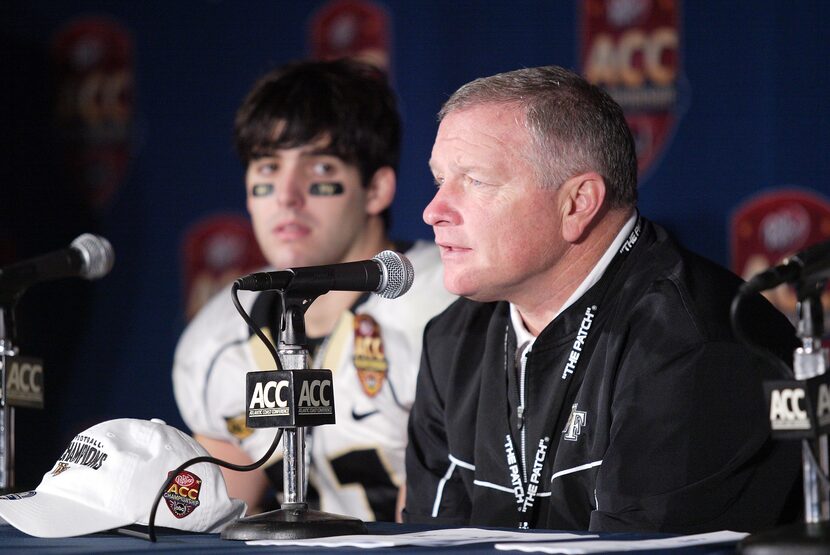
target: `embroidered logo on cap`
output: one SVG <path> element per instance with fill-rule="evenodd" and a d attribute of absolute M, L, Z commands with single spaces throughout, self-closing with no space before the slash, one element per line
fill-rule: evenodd
<path fill-rule="evenodd" d="M 200 504 L 199 497 L 202 481 L 199 477 L 188 471 L 181 471 L 169 483 L 164 496 L 165 501 L 172 514 L 177 518 L 181 519 L 191 514 Z"/>
<path fill-rule="evenodd" d="M 365 314 L 355 315 L 354 324 L 354 355 L 353 359 L 364 393 L 370 397 L 374 397 L 382 388 L 388 367 L 388 363 L 385 357 L 379 324 L 370 316 Z"/>
<path fill-rule="evenodd" d="M 52 476 L 57 476 L 62 473 L 69 468 L 69 467 L 68 463 L 62 462 L 59 461 L 51 473 Z"/>

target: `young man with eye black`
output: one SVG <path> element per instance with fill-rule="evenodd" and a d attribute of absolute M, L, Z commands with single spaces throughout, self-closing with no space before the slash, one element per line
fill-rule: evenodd
<path fill-rule="evenodd" d="M 333 264 L 368 259 L 386 248 L 401 251 L 412 261 L 416 277 L 411 290 L 398 299 L 388 300 L 367 293 L 333 291 L 316 299 L 304 315 L 313 368 L 327 368 L 333 371 L 337 424 L 310 429 L 310 482 L 319 494 L 321 510 L 368 520 L 393 520 L 399 487 L 403 486 L 407 418 L 414 395 L 423 328 L 428 319 L 445 308 L 454 299 L 443 287 L 440 260 L 435 244 L 420 241 L 409 245 L 391 242 L 387 234 L 389 208 L 395 193 L 400 143 L 400 123 L 394 96 L 383 75 L 370 66 L 343 59 L 335 62 L 303 62 L 290 64 L 265 75 L 255 85 L 238 110 L 235 122 L 236 147 L 246 166 L 247 206 L 259 245 L 271 267 L 288 268 Z M 245 427 L 245 372 L 273 368 L 274 364 L 264 346 L 236 313 L 227 290 L 211 301 L 188 326 L 177 347 L 173 373 L 174 389 L 181 414 L 199 442 L 214 456 L 242 464 L 257 460 L 267 449 L 276 430 Z M 265 469 L 247 473 L 224 471 L 231 496 L 246 500 L 254 513 L 268 503 L 264 497 L 269 490 L 282 491 L 281 448 Z M 272 337 L 279 318 L 276 293 L 241 294 L 240 299 L 257 324 Z"/>

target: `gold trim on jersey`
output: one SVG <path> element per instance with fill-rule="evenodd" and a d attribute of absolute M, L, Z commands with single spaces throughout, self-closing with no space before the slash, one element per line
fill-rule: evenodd
<path fill-rule="evenodd" d="M 315 366 L 318 368 L 331 370 L 333 374 L 336 374 L 341 364 L 343 353 L 352 335 L 353 329 L 354 314 L 350 311 L 344 311 L 338 320 L 333 330 L 328 336 L 321 347 L 315 359 Z"/>
<path fill-rule="evenodd" d="M 269 370 L 276 369 L 276 364 L 269 350 L 257 335 L 253 333 L 248 341 L 250 351 L 255 364 L 256 368 L 250 370 Z M 269 327 L 262 327 L 261 331 L 273 345 L 274 341 Z"/>

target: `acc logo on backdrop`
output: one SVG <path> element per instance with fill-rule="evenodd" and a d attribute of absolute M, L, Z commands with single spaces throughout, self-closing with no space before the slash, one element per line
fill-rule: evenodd
<path fill-rule="evenodd" d="M 235 214 L 218 214 L 203 219 L 193 224 L 186 230 L 183 247 L 186 312 L 187 320 L 191 319 L 206 302 L 226 285 L 241 276 L 261 268 L 265 265 L 265 260 L 257 243 L 250 222 L 246 217 Z"/>
<path fill-rule="evenodd" d="M 742 278 L 747 279 L 803 249 L 830 238 L 830 201 L 814 192 L 792 188 L 783 188 L 770 191 L 751 197 L 738 206 L 732 216 L 731 233 L 732 270 Z M 787 284 L 763 293 L 773 304 L 792 319 L 796 318 L 796 296 L 794 290 Z M 827 289 L 822 297 L 825 311 L 830 310 L 830 293 Z"/>
<path fill-rule="evenodd" d="M 370 64 L 388 74 L 390 66 L 390 30 L 389 19 L 385 11 L 374 3 L 364 0 L 336 0 L 323 5 L 312 17 L 309 27 L 309 48 L 313 58 L 321 60 L 331 60 L 344 57 L 354 58 Z"/>
<path fill-rule="evenodd" d="M 581 0 L 581 52 L 580 56 L 582 71 L 587 80 L 605 89 L 623 109 L 635 141 L 640 175 L 646 175 L 663 152 L 670 140 L 685 107 L 684 103 L 688 96 L 682 71 L 679 0 Z"/>
<path fill-rule="evenodd" d="M 124 179 L 131 154 L 131 139 L 134 107 L 133 44 L 130 34 L 117 22 L 103 17 L 88 17 L 69 22 L 53 38 L 52 51 L 57 83 L 56 113 L 67 171 L 75 186 L 93 208 L 101 209 L 106 206 Z"/>

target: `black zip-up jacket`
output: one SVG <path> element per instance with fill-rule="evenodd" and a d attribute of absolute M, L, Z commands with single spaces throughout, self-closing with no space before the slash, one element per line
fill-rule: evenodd
<path fill-rule="evenodd" d="M 696 532 L 720 530 L 754 531 L 796 519 L 800 504 L 800 444 L 771 441 L 761 381 L 782 376 L 798 343 L 787 319 L 759 296 L 746 301 L 741 320 L 748 335 L 772 353 L 762 358 L 733 337 L 728 309 L 741 281 L 730 272 L 677 246 L 664 230 L 641 217 L 601 279 L 541 332 L 528 356 L 523 376 L 516 361 L 516 341 L 506 302 L 478 303 L 461 298 L 427 326 L 415 403 L 409 419 L 405 521 L 578 530 Z"/>

